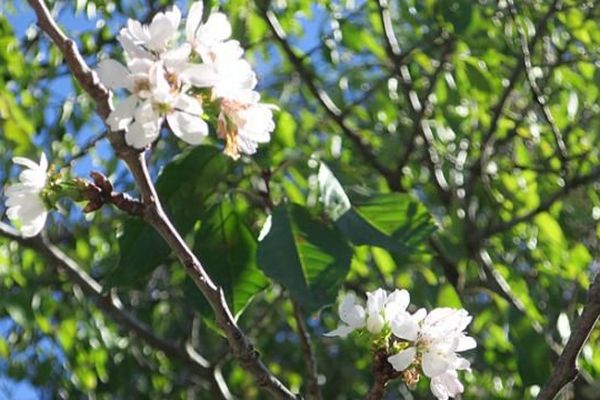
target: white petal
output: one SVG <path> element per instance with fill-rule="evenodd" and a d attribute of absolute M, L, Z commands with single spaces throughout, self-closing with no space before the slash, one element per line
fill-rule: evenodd
<path fill-rule="evenodd" d="M 363 307 L 355 303 L 356 299 L 353 293 L 348 293 L 344 298 L 338 309 L 339 314 L 341 320 L 350 326 L 356 328 L 360 328 L 365 326 L 365 321 L 366 313 Z"/>
<path fill-rule="evenodd" d="M 417 349 L 414 347 L 410 347 L 392 356 L 388 357 L 388 361 L 396 371 L 402 371 L 409 367 L 415 359 L 417 354 Z"/>
<path fill-rule="evenodd" d="M 355 329 L 351 327 L 346 325 L 340 324 L 335 330 L 325 333 L 324 336 L 333 337 L 334 337 L 338 336 L 343 338 L 347 337 L 349 333 L 350 333 Z"/>
<path fill-rule="evenodd" d="M 180 75 L 180 78 L 185 82 L 198 87 L 210 87 L 214 85 L 218 82 L 218 76 L 213 66 L 206 64 L 189 64 L 183 71 Z"/>
<path fill-rule="evenodd" d="M 225 14 L 216 12 L 210 15 L 206 23 L 202 28 L 202 34 L 210 38 L 211 41 L 217 42 L 224 41 L 230 37 L 232 32 L 231 26 Z M 200 42 L 203 38 L 199 38 Z"/>
<path fill-rule="evenodd" d="M 463 392 L 464 388 L 462 384 L 458 379 L 455 371 L 450 370 L 450 371 L 438 376 L 431 379 L 430 385 L 430 389 L 435 397 L 439 400 L 447 400 L 451 397 L 455 397 Z"/>
<path fill-rule="evenodd" d="M 40 233 L 43 229 L 45 225 L 48 213 L 44 211 L 37 216 L 26 224 L 22 225 L 21 231 L 24 237 L 31 237 L 35 236 Z"/>
<path fill-rule="evenodd" d="M 368 318 L 367 319 L 366 326 L 368 331 L 374 334 L 377 334 L 381 332 L 385 325 L 385 321 L 382 315 L 378 313 L 376 314 L 370 314 Z"/>
<path fill-rule="evenodd" d="M 123 88 L 130 88 L 132 83 L 129 72 L 125 66 L 118 62 L 112 59 L 105 59 L 100 62 L 97 68 L 97 72 L 100 79 L 103 84 L 110 89 Z"/>
<path fill-rule="evenodd" d="M 387 298 L 385 308 L 385 316 L 387 320 L 392 320 L 396 314 L 405 311 L 410 302 L 410 297 L 409 292 L 403 289 L 401 290 L 396 289 L 395 291 L 390 294 Z"/>
<path fill-rule="evenodd" d="M 138 102 L 138 98 L 134 95 L 130 95 L 122 102 L 118 104 L 108 117 L 106 121 L 107 123 L 113 131 L 123 130 L 128 128 L 133 119 Z"/>
<path fill-rule="evenodd" d="M 13 157 L 11 161 L 15 164 L 21 165 L 31 169 L 36 169 L 40 166 L 33 161 L 27 158 L 23 157 Z"/>
<path fill-rule="evenodd" d="M 164 49 L 168 41 L 173 37 L 176 32 L 181 19 L 181 14 L 178 7 L 174 6 L 171 12 L 159 13 L 155 15 L 149 27 L 150 39 L 148 44 L 151 49 L 160 51 Z"/>
<path fill-rule="evenodd" d="M 396 314 L 394 318 L 391 322 L 391 326 L 392 332 L 398 338 L 410 341 L 414 341 L 417 339 L 419 331 L 419 326 L 416 318 L 405 312 Z"/>
<path fill-rule="evenodd" d="M 183 111 L 173 111 L 166 117 L 170 127 L 175 135 L 192 145 L 199 145 L 208 134 L 208 125 L 202 118 L 196 115 L 189 114 Z"/>
<path fill-rule="evenodd" d="M 457 347 L 456 347 L 455 351 L 460 352 L 476 348 L 477 344 L 474 338 L 467 336 L 463 336 L 459 338 Z"/>
<path fill-rule="evenodd" d="M 171 70 L 179 71 L 184 69 L 187 65 L 188 59 L 191 52 L 191 46 L 186 43 L 176 48 L 169 50 L 165 52 L 161 55 L 161 58 L 164 62 L 165 66 Z"/>
<path fill-rule="evenodd" d="M 153 124 L 144 124 L 136 122 L 132 123 L 129 128 L 125 135 L 126 143 L 135 148 L 142 149 L 149 145 L 159 136 L 160 130 Z"/>
<path fill-rule="evenodd" d="M 425 351 L 422 356 L 422 368 L 425 375 L 431 378 L 439 375 L 447 371 L 450 364 L 447 354 L 440 353 L 436 351 Z"/>
<path fill-rule="evenodd" d="M 203 116 L 203 110 L 201 102 L 197 99 L 191 96 L 184 94 L 180 94 L 177 98 L 173 106 L 177 109 L 196 116 Z"/>
<path fill-rule="evenodd" d="M 373 292 L 366 292 L 367 298 L 367 309 L 369 314 L 382 313 L 387 297 L 387 292 L 383 289 L 379 288 Z"/>
<path fill-rule="evenodd" d="M 46 156 L 44 152 L 42 152 L 40 158 L 39 168 L 44 171 L 47 171 L 48 167 L 48 161 Z"/>
<path fill-rule="evenodd" d="M 195 39 L 196 30 L 197 30 L 201 22 L 203 14 L 203 1 L 195 1 L 190 7 L 187 18 L 186 25 L 186 37 L 188 41 L 193 43 Z"/>

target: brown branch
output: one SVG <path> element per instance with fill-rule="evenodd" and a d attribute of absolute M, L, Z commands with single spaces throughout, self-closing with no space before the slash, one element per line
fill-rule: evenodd
<path fill-rule="evenodd" d="M 385 349 L 379 349 L 374 351 L 372 367 L 372 372 L 374 377 L 374 381 L 370 389 L 365 398 L 365 400 L 382 400 L 385 394 L 387 383 L 403 375 L 403 373 L 411 373 L 410 369 L 403 372 L 395 371 L 392 366 L 387 360 L 389 355 Z"/>
<path fill-rule="evenodd" d="M 157 336 L 152 329 L 141 322 L 124 309 L 123 305 L 114 293 L 105 292 L 101 285 L 81 268 L 76 262 L 57 247 L 40 236 L 29 238 L 22 237 L 18 231 L 0 221 L 0 236 L 16 242 L 22 246 L 34 250 L 46 259 L 48 263 L 67 275 L 74 284 L 81 288 L 86 295 L 93 300 L 97 307 L 113 320 L 122 329 L 140 339 L 155 349 L 162 352 L 172 360 L 180 362 L 189 367 L 194 374 L 215 384 L 211 371 L 211 364 L 193 349 L 189 346 L 182 347 Z M 224 397 L 214 392 L 220 398 Z"/>
<path fill-rule="evenodd" d="M 141 194 L 144 207 L 144 218 L 163 238 L 177 257 L 206 299 L 214 312 L 217 322 L 227 339 L 232 352 L 246 370 L 252 374 L 259 385 L 277 399 L 296 399 L 296 395 L 283 385 L 268 369 L 260 359 L 259 353 L 254 349 L 245 333 L 239 328 L 226 302 L 223 289 L 214 283 L 198 259 L 189 248 L 164 211 L 148 172 L 144 154 L 126 145 L 123 132 L 111 132 L 108 136 L 116 155 L 127 163 Z M 111 112 L 110 92 L 99 81 L 96 73 L 89 68 L 80 54 L 73 40 L 67 37 L 59 28 L 42 0 L 27 0 L 37 15 L 38 25 L 48 35 L 61 51 L 73 75 L 84 89 L 96 102 L 98 115 L 104 120 Z"/>
<path fill-rule="evenodd" d="M 259 5 L 258 7 L 263 18 L 269 27 L 274 37 L 279 43 L 287 57 L 304 83 L 323 108 L 328 116 L 335 122 L 345 136 L 349 138 L 357 148 L 365 160 L 384 177 L 390 189 L 395 190 L 399 187 L 399 175 L 380 162 L 372 148 L 359 134 L 349 126 L 342 111 L 322 88 L 317 87 L 316 79 L 314 75 L 305 65 L 302 58 L 295 51 L 287 40 L 287 36 L 280 24 L 275 14 L 271 11 Z"/>
<path fill-rule="evenodd" d="M 575 323 L 573 331 L 555 366 L 548 380 L 537 397 L 538 400 L 553 400 L 565 386 L 575 380 L 578 375 L 577 360 L 582 349 L 595 326 L 600 314 L 600 274 L 597 274 L 588 292 L 588 300 L 581 314 Z"/>
<path fill-rule="evenodd" d="M 83 210 L 86 213 L 92 212 L 98 210 L 105 204 L 111 204 L 131 215 L 138 216 L 142 216 L 144 212 L 144 204 L 139 200 L 132 197 L 125 193 L 115 192 L 111 183 L 106 176 L 98 172 L 91 172 L 94 183 L 78 180 L 86 188 L 82 191 L 82 195 L 88 203 Z"/>
<path fill-rule="evenodd" d="M 302 349 L 303 356 L 306 369 L 307 389 L 307 400 L 321 400 L 322 398 L 318 382 L 318 375 L 317 364 L 311 344 L 311 339 L 304 319 L 304 315 L 300 307 L 296 302 L 292 300 L 294 312 L 294 316 L 296 323 Z"/>

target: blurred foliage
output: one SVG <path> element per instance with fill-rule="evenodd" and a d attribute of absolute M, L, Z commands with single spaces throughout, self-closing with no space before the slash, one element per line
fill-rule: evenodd
<path fill-rule="evenodd" d="M 305 389 L 304 368 L 291 299 L 304 306 L 321 376 L 324 399 L 361 398 L 371 384 L 369 348 L 360 336 L 341 341 L 321 336 L 337 324 L 336 308 L 328 307 L 340 289 L 362 292 L 381 286 L 409 288 L 415 304 L 464 307 L 475 317 L 470 330 L 480 346 L 471 353 L 474 374 L 465 376 L 465 398 L 532 399 L 542 385 L 584 299 L 591 278 L 598 270 L 600 113 L 600 4 L 592 0 L 515 0 L 515 14 L 506 0 L 451 1 L 415 0 L 391 1 L 388 27 L 382 20 L 378 1 L 283 0 L 210 2 L 206 5 L 225 10 L 259 75 L 262 97 L 281 108 L 272 142 L 262 147 L 255 158 L 232 163 L 220 155 L 215 141 L 187 151 L 168 134 L 152 151 L 152 173 L 170 216 L 216 280 L 225 287 L 227 299 L 271 370 L 295 391 Z M 30 382 L 50 398 L 213 398 L 207 383 L 197 379 L 189 369 L 137 339 L 100 311 L 81 291 L 36 252 L 0 238 L 0 373 Z M 219 366 L 232 393 L 242 399 L 265 398 L 249 375 L 232 359 L 207 307 L 169 250 L 148 226 L 107 207 L 86 217 L 70 203 L 48 223 L 47 236 L 108 289 L 117 291 L 126 308 L 161 337 L 179 343 L 189 339 L 202 355 Z M 130 176 L 99 137 L 104 130 L 88 97 L 73 83 L 58 51 L 39 33 L 25 1 L 0 4 L 0 132 L 1 182 L 15 175 L 9 159 L 16 154 L 35 157 L 43 148 L 57 166 L 68 165 L 81 176 L 95 168 L 109 176 L 119 190 L 134 191 Z M 58 20 L 76 40 L 91 66 L 105 55 L 120 54 L 114 36 L 129 17 L 145 20 L 171 3 L 167 1 L 48 1 Z M 316 167 L 321 160 L 329 166 L 349 196 L 353 208 L 334 222 L 320 203 Z M 568 390 L 578 399 L 597 399 L 600 353 L 597 330 L 581 353 L 583 376 Z M 411 394 L 398 382 L 389 387 L 389 398 L 428 398 L 426 381 Z M 272 211 L 271 231 L 261 242 L 256 239 Z M 287 35 L 283 44 L 270 25 L 276 20 Z M 390 26 L 398 42 L 399 54 L 389 48 Z M 526 69 L 521 34 L 532 59 Z M 381 168 L 364 155 L 370 152 Z"/>

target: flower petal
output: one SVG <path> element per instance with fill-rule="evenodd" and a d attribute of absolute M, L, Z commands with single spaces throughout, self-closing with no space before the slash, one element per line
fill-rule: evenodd
<path fill-rule="evenodd" d="M 325 332 L 324 336 L 333 337 L 340 337 L 345 338 L 355 329 L 347 325 L 341 324 L 334 330 L 326 333 Z"/>
<path fill-rule="evenodd" d="M 434 351 L 425 351 L 422 356 L 422 368 L 425 375 L 431 378 L 439 375 L 447 371 L 450 364 L 446 354 L 440 352 Z"/>
<path fill-rule="evenodd" d="M 203 1 L 195 1 L 190 7 L 188 13 L 186 24 L 186 37 L 189 42 L 193 43 L 195 39 L 196 32 L 201 22 L 203 14 Z"/>
<path fill-rule="evenodd" d="M 105 59 L 99 63 L 96 71 L 102 83 L 110 89 L 123 88 L 130 88 L 132 84 L 129 72 L 125 66 L 118 62 L 112 59 Z"/>
<path fill-rule="evenodd" d="M 107 123 L 113 131 L 123 130 L 128 128 L 133 119 L 138 102 L 138 98 L 134 95 L 130 95 L 122 102 L 118 104 L 108 117 L 106 121 Z"/>
<path fill-rule="evenodd" d="M 403 350 L 392 356 L 388 357 L 388 361 L 396 371 L 402 371 L 409 367 L 415 359 L 417 354 L 417 350 L 416 347 L 410 347 L 404 350 Z"/>
<path fill-rule="evenodd" d="M 170 127 L 174 134 L 186 142 L 192 145 L 199 145 L 208 134 L 208 124 L 199 116 L 182 111 L 173 111 L 166 117 Z"/>

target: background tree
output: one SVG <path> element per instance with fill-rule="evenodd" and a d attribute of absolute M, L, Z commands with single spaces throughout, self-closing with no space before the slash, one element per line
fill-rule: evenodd
<path fill-rule="evenodd" d="M 464 376 L 465 398 L 534 398 L 558 364 L 558 377 L 574 378 L 569 363 L 554 362 L 571 336 L 567 355 L 575 356 L 581 348 L 581 376 L 563 395 L 595 399 L 600 362 L 596 333 L 583 345 L 600 312 L 596 293 L 588 290 L 598 269 L 597 221 L 600 217 L 598 149 L 598 88 L 599 8 L 595 1 L 400 1 L 343 1 L 207 2 L 206 8 L 219 7 L 228 15 L 259 76 L 262 97 L 280 107 L 273 139 L 253 157 L 233 162 L 220 155 L 219 141 L 212 139 L 192 150 L 167 134 L 148 152 L 150 173 L 167 214 L 214 280 L 224 287 L 227 302 L 269 370 L 289 389 L 312 398 L 361 398 L 373 381 L 368 343 L 358 335 L 343 341 L 322 337 L 338 323 L 333 303 L 339 289 L 361 292 L 379 287 L 409 289 L 415 305 L 464 307 L 475 317 L 470 330 L 480 346 L 473 354 L 473 374 Z M 5 376 L 30 382 L 46 397 L 267 398 L 267 394 L 238 360 L 243 349 L 229 346 L 212 312 L 172 250 L 148 223 L 113 206 L 84 215 L 78 206 L 65 201 L 61 213 L 53 213 L 43 238 L 24 239 L 6 224 L 1 225 L 0 256 L 1 367 Z M 87 176 L 92 168 L 110 179 L 117 191 L 147 198 L 119 157 L 136 166 L 133 153 L 114 153 L 115 136 L 105 133 L 102 106 L 71 73 L 61 50 L 35 24 L 36 16 L 26 3 L 18 1 L 0 5 L 0 150 L 2 183 L 15 175 L 10 159 L 18 154 L 36 158 L 42 148 L 56 166 L 69 166 L 75 175 Z M 155 13 L 172 5 L 164 1 L 46 1 L 46 5 L 92 68 L 105 56 L 122 57 L 115 36 L 128 17 L 149 22 Z M 321 161 L 330 167 L 350 199 L 353 208 L 334 220 L 322 199 L 318 169 Z M 387 386 L 390 399 L 410 395 L 404 384 L 396 380 Z M 272 231 L 260 243 L 256 240 L 269 214 Z M 428 385 L 421 381 L 413 396 L 426 396 Z M 586 303 L 580 323 L 573 325 Z"/>

